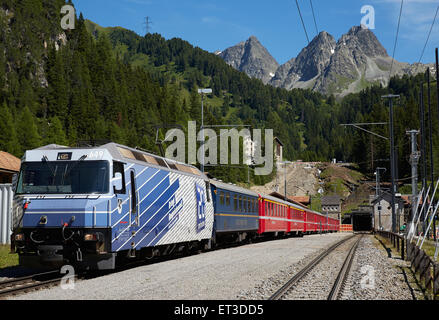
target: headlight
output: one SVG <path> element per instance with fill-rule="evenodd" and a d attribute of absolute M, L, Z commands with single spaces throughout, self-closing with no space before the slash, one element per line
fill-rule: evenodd
<path fill-rule="evenodd" d="M 84 237 L 84 241 L 97 241 L 98 239 L 97 235 L 93 233 L 88 233 L 90 234 L 85 234 Z"/>
<path fill-rule="evenodd" d="M 25 238 L 24 234 L 20 233 L 21 234 L 16 234 L 14 238 L 16 242 L 17 241 L 24 241 L 25 239 Z"/>

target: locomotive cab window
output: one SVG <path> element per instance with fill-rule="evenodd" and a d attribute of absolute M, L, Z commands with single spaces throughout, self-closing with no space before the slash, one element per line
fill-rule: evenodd
<path fill-rule="evenodd" d="M 113 164 L 113 178 L 120 179 L 121 179 L 121 183 L 119 184 L 119 188 L 118 188 L 115 186 L 113 186 L 114 192 L 116 194 L 124 194 L 126 193 L 126 189 L 124 169 L 124 164 L 120 162 L 114 161 Z M 117 178 L 116 176 L 117 174 Z"/>

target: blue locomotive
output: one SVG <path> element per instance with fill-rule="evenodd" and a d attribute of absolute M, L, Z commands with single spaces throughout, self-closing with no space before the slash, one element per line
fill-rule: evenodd
<path fill-rule="evenodd" d="M 210 247 L 213 229 L 214 212 L 209 181 L 197 168 L 114 143 L 110 143 L 99 147 L 83 148 L 69 148 L 52 145 L 25 152 L 17 182 L 13 213 L 14 234 L 12 243 L 19 254 L 20 264 L 29 267 L 72 265 L 86 269 L 114 269 L 117 257 L 134 257 L 139 256 L 147 258 L 193 247 L 201 248 Z"/>

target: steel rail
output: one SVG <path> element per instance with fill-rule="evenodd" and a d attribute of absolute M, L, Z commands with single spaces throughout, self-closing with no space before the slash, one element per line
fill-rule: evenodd
<path fill-rule="evenodd" d="M 0 297 L 4 297 L 17 294 L 23 292 L 25 292 L 30 289 L 36 289 L 46 287 L 51 284 L 59 283 L 63 276 L 59 276 L 59 272 L 58 270 L 52 271 L 41 273 L 31 275 L 15 279 L 8 280 L 0 283 Z M 36 280 L 39 278 L 51 276 L 52 275 L 57 275 L 54 279 L 44 280 Z"/>
<path fill-rule="evenodd" d="M 341 296 L 341 294 L 347 281 L 352 265 L 355 254 L 356 251 L 360 242 L 363 237 L 363 234 L 354 244 L 351 248 L 348 254 L 338 275 L 329 295 L 327 300 L 338 300 Z"/>
<path fill-rule="evenodd" d="M 331 253 L 337 248 L 348 241 L 357 236 L 353 234 L 353 236 L 343 239 L 330 247 L 314 259 L 307 265 L 301 270 L 297 273 L 283 286 L 272 295 L 268 300 L 279 300 L 283 296 L 297 283 L 303 278 L 327 256 Z"/>

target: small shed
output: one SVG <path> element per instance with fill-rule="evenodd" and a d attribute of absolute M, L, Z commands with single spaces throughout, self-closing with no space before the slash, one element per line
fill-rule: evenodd
<path fill-rule="evenodd" d="M 321 198 L 321 200 L 322 212 L 327 213 L 329 217 L 338 219 L 340 214 L 341 214 L 341 198 L 337 195 L 333 195 L 329 196 L 325 196 Z"/>
<path fill-rule="evenodd" d="M 392 196 L 388 193 L 384 193 L 372 201 L 374 220 L 374 226 L 376 230 L 392 231 L 392 207 L 391 202 Z M 397 230 L 404 222 L 405 204 L 403 199 L 400 197 L 395 197 L 395 204 L 397 219 Z"/>
<path fill-rule="evenodd" d="M 283 161 L 283 149 L 284 145 L 279 138 L 275 137 L 274 140 L 274 144 L 275 156 L 276 160 L 278 163 L 282 161 Z"/>

